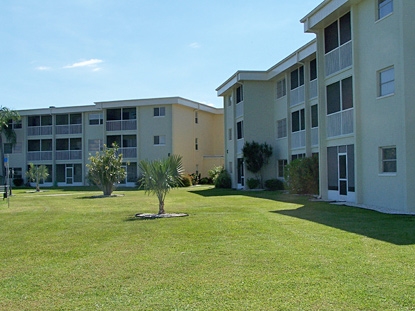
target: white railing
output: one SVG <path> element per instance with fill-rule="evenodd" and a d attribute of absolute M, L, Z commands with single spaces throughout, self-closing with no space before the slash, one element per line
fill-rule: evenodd
<path fill-rule="evenodd" d="M 331 51 L 325 55 L 325 68 L 326 76 L 328 76 L 352 65 L 352 41 L 350 41 Z"/>
<path fill-rule="evenodd" d="M 52 126 L 29 126 L 28 129 L 28 136 L 33 136 L 48 135 L 52 135 Z"/>
<path fill-rule="evenodd" d="M 317 79 L 316 79 L 312 81 L 311 81 L 309 85 L 309 99 L 312 99 L 317 97 L 318 95 L 318 88 Z"/>
<path fill-rule="evenodd" d="M 47 161 L 52 160 L 52 151 L 31 151 L 27 153 L 27 157 L 28 161 Z"/>
<path fill-rule="evenodd" d="M 353 109 L 347 109 L 349 110 L 342 111 L 328 115 L 327 118 L 327 137 L 333 137 L 353 133 L 354 129 L 353 126 Z"/>
<path fill-rule="evenodd" d="M 136 130 L 137 128 L 137 121 L 135 120 L 117 120 L 115 121 L 107 121 L 106 124 L 106 130 L 109 131 L 119 131 L 132 130 Z"/>
<path fill-rule="evenodd" d="M 294 106 L 298 104 L 303 103 L 305 100 L 305 96 L 304 89 L 305 91 L 304 85 L 290 91 L 290 106 Z"/>
<path fill-rule="evenodd" d="M 304 130 L 292 133 L 291 134 L 291 148 L 293 149 L 298 148 L 305 147 L 305 130 Z"/>
<path fill-rule="evenodd" d="M 244 139 L 242 138 L 243 139 L 238 139 L 237 142 L 237 154 L 242 154 L 242 150 L 244 145 Z"/>
<path fill-rule="evenodd" d="M 318 127 L 316 127 L 311 129 L 311 144 L 312 146 L 316 146 L 320 144 L 319 143 Z"/>
<path fill-rule="evenodd" d="M 241 103 L 236 104 L 236 112 L 235 110 L 236 114 L 235 117 L 238 118 L 243 116 L 244 114 L 244 106 L 243 102 L 239 102 Z"/>
<path fill-rule="evenodd" d="M 57 125 L 55 126 L 56 132 L 56 134 L 78 134 L 82 133 L 82 124 L 75 124 L 71 125 Z"/>
<path fill-rule="evenodd" d="M 56 160 L 78 160 L 82 159 L 82 151 L 80 150 L 58 150 L 60 151 L 56 151 L 55 156 L 56 154 Z"/>
<path fill-rule="evenodd" d="M 118 154 L 122 154 L 123 156 L 123 158 L 136 158 L 137 156 L 137 148 L 135 147 L 126 147 L 124 148 L 119 148 L 118 150 Z"/>

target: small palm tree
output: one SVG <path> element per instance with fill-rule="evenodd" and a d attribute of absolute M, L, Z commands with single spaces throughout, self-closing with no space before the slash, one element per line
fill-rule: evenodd
<path fill-rule="evenodd" d="M 3 135 L 1 134 L 4 134 L 6 141 L 11 143 L 14 144 L 16 143 L 16 134 L 14 130 L 10 125 L 10 121 L 19 121 L 21 118 L 18 112 L 10 109 L 6 107 L 0 107 L 0 154 L 1 160 L 2 162 L 4 157 L 3 140 Z M 5 171 L 4 165 L 1 172 L 4 177 L 7 175 Z"/>
<path fill-rule="evenodd" d="M 26 172 L 27 177 L 32 181 L 35 181 L 36 185 L 36 191 L 39 192 L 40 190 L 40 185 L 39 187 L 40 182 L 42 179 L 44 180 L 49 176 L 48 169 L 45 165 L 36 166 L 32 163 L 29 164 L 30 167 L 28 172 Z"/>
<path fill-rule="evenodd" d="M 146 193 L 150 194 L 154 194 L 157 196 L 159 203 L 159 209 L 158 214 L 165 214 L 164 205 L 165 198 L 170 189 L 182 185 L 182 175 L 184 171 L 182 161 L 182 157 L 178 155 L 172 155 L 167 158 L 159 160 L 147 161 L 143 160 L 138 164 L 142 174 L 141 183 L 141 187 L 144 188 Z"/>

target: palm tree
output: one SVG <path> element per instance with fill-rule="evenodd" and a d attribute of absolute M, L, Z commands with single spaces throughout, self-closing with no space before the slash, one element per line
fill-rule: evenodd
<path fill-rule="evenodd" d="M 159 160 L 155 160 L 151 161 L 143 160 L 138 164 L 142 174 L 141 183 L 141 187 L 144 188 L 146 193 L 150 194 L 154 194 L 157 196 L 159 203 L 159 209 L 158 214 L 165 214 L 164 205 L 164 201 L 167 194 L 172 188 L 180 186 L 182 183 L 182 175 L 184 171 L 182 161 L 182 157 L 178 155 L 172 155 L 167 158 Z"/>
<path fill-rule="evenodd" d="M 30 167 L 28 172 L 26 172 L 27 177 L 32 181 L 35 181 L 36 185 L 36 191 L 39 192 L 40 190 L 40 185 L 39 187 L 40 182 L 42 179 L 44 180 L 49 176 L 48 169 L 45 165 L 36 166 L 32 163 L 29 164 Z"/>
<path fill-rule="evenodd" d="M 0 107 L 0 151 L 1 161 L 2 163 L 4 158 L 3 139 L 3 133 L 6 140 L 14 145 L 16 142 L 16 134 L 12 126 L 10 126 L 10 121 L 20 121 L 20 116 L 18 112 L 10 109 L 6 107 Z M 6 177 L 6 171 L 5 173 L 6 168 L 2 165 L 2 176 Z"/>

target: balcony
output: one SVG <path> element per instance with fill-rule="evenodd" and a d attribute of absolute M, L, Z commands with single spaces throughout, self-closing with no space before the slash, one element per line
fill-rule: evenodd
<path fill-rule="evenodd" d="M 27 160 L 30 161 L 51 161 L 52 159 L 52 151 L 31 151 L 27 153 Z"/>
<path fill-rule="evenodd" d="M 294 106 L 298 104 L 303 103 L 305 100 L 305 90 L 304 85 L 302 85 L 290 91 L 290 106 Z"/>
<path fill-rule="evenodd" d="M 317 79 L 310 81 L 309 88 L 309 99 L 312 99 L 317 97 L 318 95 L 318 88 Z"/>
<path fill-rule="evenodd" d="M 327 137 L 332 137 L 344 135 L 353 133 L 354 129 L 353 120 L 353 114 L 354 108 L 334 113 L 327 116 Z"/>
<path fill-rule="evenodd" d="M 52 135 L 52 126 L 29 126 L 27 129 L 28 136 L 35 136 L 48 135 Z"/>
<path fill-rule="evenodd" d="M 81 134 L 82 132 L 82 124 L 74 124 L 72 125 L 57 125 L 55 126 L 56 134 Z"/>
<path fill-rule="evenodd" d="M 238 102 L 240 103 L 236 104 L 235 118 L 243 117 L 244 113 L 244 103 L 242 102 Z"/>
<path fill-rule="evenodd" d="M 316 146 L 319 145 L 319 140 L 318 127 L 316 127 L 311 129 L 311 144 L 312 146 Z"/>
<path fill-rule="evenodd" d="M 134 118 L 134 120 L 120 120 L 110 121 L 106 121 L 106 130 L 109 131 L 119 131 L 136 130 L 137 128 L 137 122 Z"/>
<path fill-rule="evenodd" d="M 126 147 L 124 148 L 119 148 L 118 150 L 118 154 L 122 154 L 123 156 L 123 158 L 136 158 L 137 156 L 137 148 L 135 147 Z"/>
<path fill-rule="evenodd" d="M 348 67 L 352 65 L 352 41 L 350 41 L 331 51 L 325 55 L 325 69 L 326 77 Z"/>
<path fill-rule="evenodd" d="M 60 151 L 56 151 L 55 156 L 56 154 L 56 160 L 81 160 L 82 158 L 82 150 L 58 150 Z"/>
<path fill-rule="evenodd" d="M 305 130 L 301 130 L 303 131 L 299 131 L 291 133 L 291 148 L 293 149 L 305 147 Z"/>

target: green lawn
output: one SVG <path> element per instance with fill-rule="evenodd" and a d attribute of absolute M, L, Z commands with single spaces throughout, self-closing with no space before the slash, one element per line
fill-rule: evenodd
<path fill-rule="evenodd" d="M 0 310 L 239 310 L 415 310 L 415 217 L 381 214 L 376 212 L 318 202 L 310 202 L 307 198 L 270 192 L 246 192 L 212 189 L 208 187 L 194 187 L 174 190 L 166 197 L 166 212 L 187 212 L 190 217 L 148 220 L 136 220 L 133 214 L 145 212 L 158 212 L 157 198 L 145 195 L 143 191 L 125 191 L 121 189 L 114 192 L 125 196 L 106 198 L 92 198 L 101 193 L 96 191 L 63 189 L 49 190 L 39 193 L 28 193 L 23 190 L 14 190 L 9 208 L 6 201 L 0 201 Z"/>

